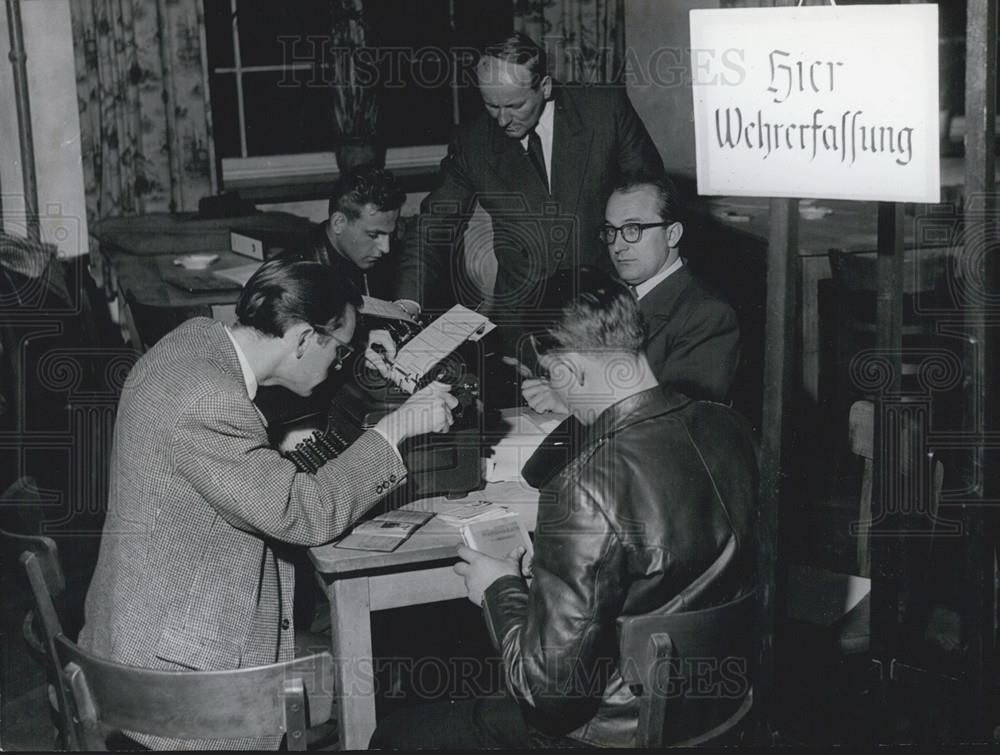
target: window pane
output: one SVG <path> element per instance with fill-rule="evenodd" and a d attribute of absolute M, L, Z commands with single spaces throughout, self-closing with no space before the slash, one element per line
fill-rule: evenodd
<path fill-rule="evenodd" d="M 511 0 L 458 0 L 365 0 L 364 13 L 369 52 L 375 53 L 363 63 L 370 73 L 376 66 L 380 107 L 379 136 L 388 147 L 444 143 L 450 138 L 454 116 L 452 83 L 456 74 L 453 48 L 476 48 L 488 39 L 510 32 L 514 20 Z M 311 70 L 246 71 L 242 77 L 248 156 L 333 150 L 332 90 L 324 81 L 331 73 L 327 66 Z M 301 0 L 284 3 L 236 0 L 241 67 L 282 66 L 289 64 L 329 63 L 330 11 L 324 0 Z M 238 105 L 234 74 L 211 74 L 211 92 L 216 148 L 219 157 L 240 157 Z M 231 0 L 204 0 L 209 69 L 234 67 Z M 481 112 L 481 101 L 468 71 L 464 73 L 465 83 L 459 94 L 462 119 Z M 293 37 L 298 43 L 282 42 L 278 37 Z"/>
<path fill-rule="evenodd" d="M 220 67 L 230 67 L 234 66 L 233 41 L 231 19 L 231 5 L 230 0 L 204 0 L 204 7 L 208 64 L 210 72 Z"/>
<path fill-rule="evenodd" d="M 243 86 L 248 152 L 249 156 L 284 154 L 332 150 L 334 146 L 332 126 L 332 95 L 328 88 L 309 86 L 278 86 L 283 77 L 281 72 L 244 73 Z"/>
<path fill-rule="evenodd" d="M 242 66 L 283 65 L 286 54 L 302 58 L 310 57 L 309 36 L 322 38 L 311 43 L 317 57 L 322 54 L 323 45 L 330 38 L 330 15 L 327 2 L 263 2 L 259 0 L 239 0 L 237 4 L 241 59 Z M 299 41 L 293 48 L 290 42 L 283 42 L 278 38 L 291 36 Z"/>
<path fill-rule="evenodd" d="M 379 91 L 379 135 L 389 144 L 400 146 L 440 143 L 447 141 L 452 123 L 449 50 L 450 34 L 450 13 L 448 0 L 423 0 L 418 3 L 407 0 L 369 0 L 365 4 L 365 17 L 369 28 L 368 43 L 377 49 L 381 84 Z"/>
<path fill-rule="evenodd" d="M 210 96 L 212 115 L 212 122 L 216 151 L 218 159 L 240 156 L 240 143 L 235 74 L 217 74 L 210 77 Z"/>
<path fill-rule="evenodd" d="M 508 0 L 480 0 L 475 3 L 461 2 L 455 3 L 455 44 L 460 47 L 479 49 L 489 42 L 513 32 L 513 4 Z M 478 115 L 483 109 L 482 100 L 474 83 L 475 79 L 470 70 L 463 78 L 463 84 L 459 89 L 459 103 L 460 121 L 466 121 Z"/>

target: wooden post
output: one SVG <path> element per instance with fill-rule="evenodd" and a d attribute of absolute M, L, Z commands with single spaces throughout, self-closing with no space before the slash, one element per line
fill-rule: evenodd
<path fill-rule="evenodd" d="M 995 181 L 995 136 L 997 41 L 997 0 L 968 0 L 966 34 L 964 236 L 966 247 L 963 251 L 966 260 L 980 259 L 981 267 L 978 271 L 980 295 L 964 303 L 966 332 L 975 346 L 976 353 L 969 382 L 967 405 L 971 411 L 969 433 L 984 438 L 998 428 L 995 384 L 997 380 L 996 339 L 990 323 L 996 312 L 997 280 L 996 250 L 982 247 L 997 244 L 997 199 Z M 966 658 L 973 736 L 990 738 L 996 625 L 994 580 L 995 516 L 984 504 L 997 498 L 996 447 L 990 449 L 990 461 L 986 461 L 985 443 L 975 443 L 962 485 L 972 492 L 972 505 L 965 506 L 967 591 L 965 597 L 963 631 L 968 647 Z"/>
<path fill-rule="evenodd" d="M 770 203 L 769 236 L 767 259 L 764 383 L 762 422 L 758 570 L 762 597 L 761 638 L 757 687 L 760 706 L 758 714 L 762 735 L 769 739 L 774 730 L 775 690 L 775 635 L 778 609 L 783 604 L 783 566 L 779 561 L 779 525 L 781 509 L 782 475 L 788 441 L 784 431 L 789 410 L 799 333 L 798 300 L 798 201 L 793 199 L 772 199 Z"/>
<path fill-rule="evenodd" d="M 894 202 L 880 202 L 878 206 L 876 322 L 876 350 L 889 377 L 882 394 L 876 400 L 873 420 L 873 463 L 871 539 L 871 655 L 881 666 L 881 676 L 884 683 L 888 683 L 890 663 L 898 649 L 896 604 L 902 569 L 902 553 L 898 540 L 899 535 L 893 532 L 897 520 L 890 515 L 898 505 L 897 497 L 898 481 L 892 467 L 889 439 L 899 438 L 901 414 L 897 411 L 890 411 L 891 405 L 900 399 L 902 360 L 903 204 Z"/>
<path fill-rule="evenodd" d="M 22 171 L 24 206 L 26 216 L 28 237 L 34 241 L 40 241 L 40 228 L 37 187 L 26 62 L 27 57 L 24 45 L 19 0 L 6 0 L 7 17 L 11 47 L 9 57 L 12 64 L 18 124 Z"/>

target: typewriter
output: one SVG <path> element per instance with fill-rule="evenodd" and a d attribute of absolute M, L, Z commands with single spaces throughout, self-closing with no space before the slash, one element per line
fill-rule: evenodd
<path fill-rule="evenodd" d="M 447 434 L 429 434 L 406 440 L 399 449 L 409 471 L 407 485 L 414 498 L 440 495 L 459 497 L 484 486 L 482 459 L 482 422 L 484 414 L 477 368 L 482 364 L 482 351 L 478 344 L 466 340 L 458 349 L 447 354 L 422 376 L 409 376 L 410 380 L 386 380 L 373 370 L 363 367 L 363 355 L 359 356 L 350 377 L 321 399 L 323 406 L 279 423 L 276 433 L 313 429 L 311 434 L 283 453 L 302 471 L 315 473 L 323 464 L 341 453 L 366 431 L 405 401 L 412 392 L 435 380 L 449 384 L 459 403 L 453 411 L 454 423 Z M 425 322 L 379 321 L 378 327 L 386 329 L 396 342 L 398 353 L 426 327 Z"/>

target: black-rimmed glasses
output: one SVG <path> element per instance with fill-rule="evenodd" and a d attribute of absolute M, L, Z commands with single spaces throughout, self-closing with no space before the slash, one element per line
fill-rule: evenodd
<path fill-rule="evenodd" d="M 334 364 L 334 369 L 339 369 L 348 358 L 352 355 L 355 350 L 355 347 L 349 343 L 345 343 L 332 334 L 329 336 L 336 342 L 337 346 Z"/>
<path fill-rule="evenodd" d="M 598 231 L 598 236 L 603 243 L 610 245 L 614 243 L 619 231 L 626 243 L 635 243 L 639 242 L 645 229 L 657 227 L 662 227 L 671 225 L 673 221 L 662 221 L 653 223 L 626 223 L 619 227 L 608 224 L 601 225 Z"/>

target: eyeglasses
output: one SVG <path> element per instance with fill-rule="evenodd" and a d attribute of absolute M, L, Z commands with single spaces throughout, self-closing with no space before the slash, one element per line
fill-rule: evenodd
<path fill-rule="evenodd" d="M 336 342 L 337 346 L 335 360 L 333 367 L 335 370 L 340 368 L 342 365 L 351 355 L 355 351 L 355 347 L 349 343 L 343 342 L 331 333 L 330 337 Z"/>
<path fill-rule="evenodd" d="M 617 227 L 607 224 L 602 225 L 598 230 L 598 236 L 603 243 L 610 245 L 614 243 L 619 231 L 626 243 L 635 243 L 639 242 L 645 229 L 672 225 L 672 221 L 663 221 L 653 223 L 627 223 Z"/>

